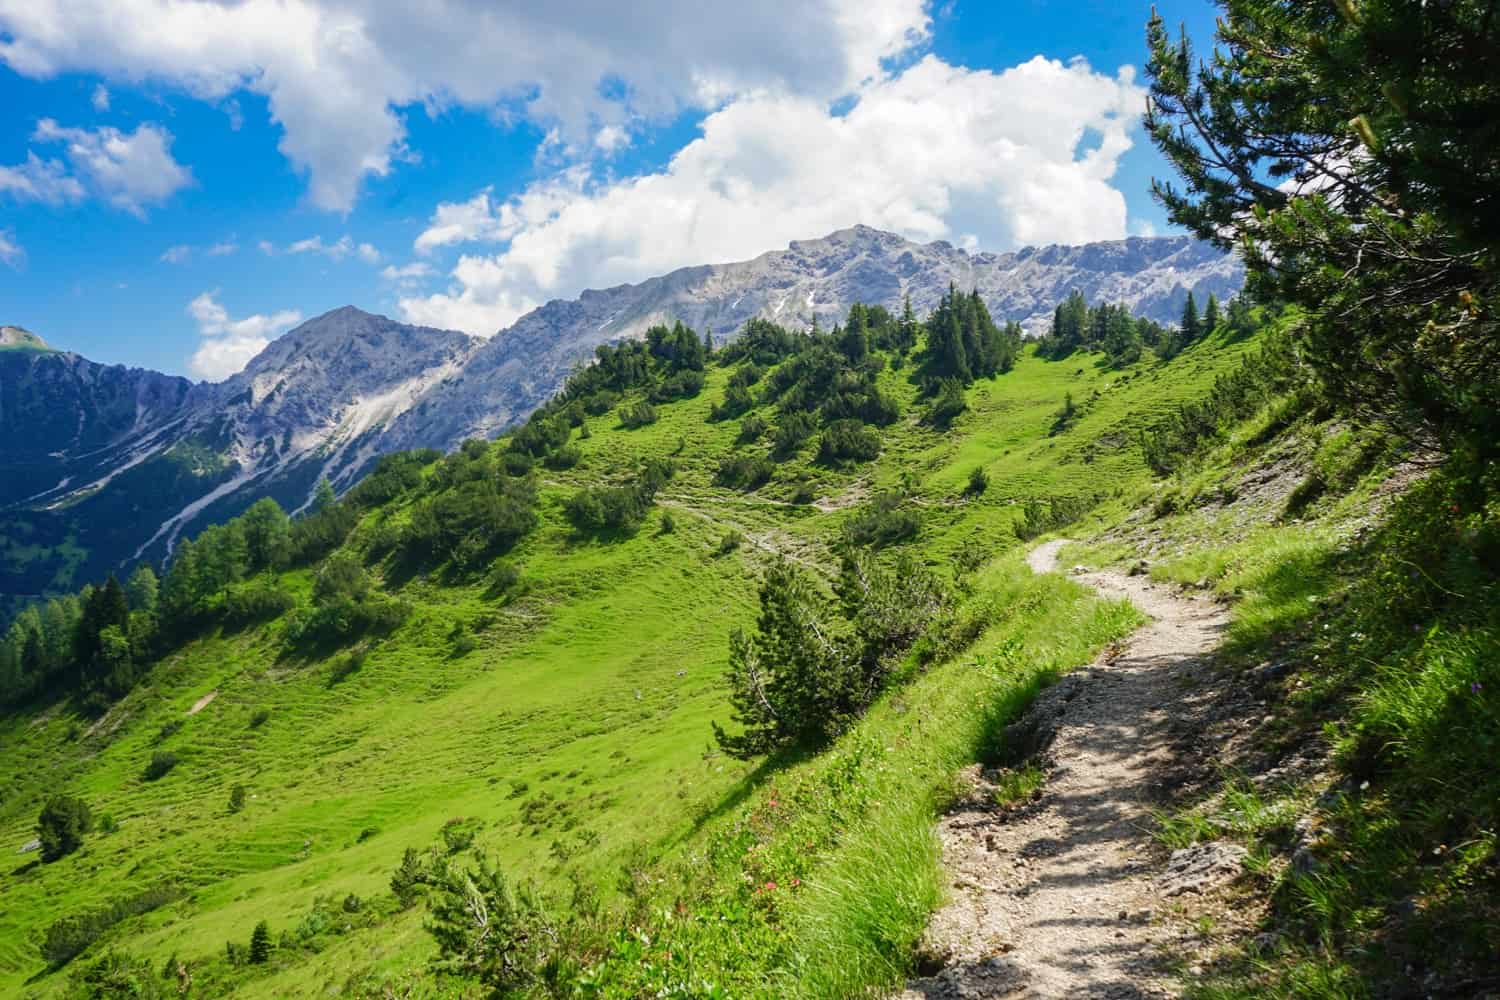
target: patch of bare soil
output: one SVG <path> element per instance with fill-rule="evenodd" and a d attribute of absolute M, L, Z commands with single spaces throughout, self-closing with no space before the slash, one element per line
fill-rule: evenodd
<path fill-rule="evenodd" d="M 902 998 L 1071 997 L 1134 998 L 1175 996 L 1178 967 L 1194 953 L 1191 899 L 1216 889 L 1239 874 L 1242 849 L 1226 843 L 1201 845 L 1170 855 L 1152 840 L 1152 809 L 1195 783 L 1204 761 L 1192 738 L 1221 707 L 1208 680 L 1214 668 L 1211 656 L 1230 617 L 1224 605 L 1117 572 L 1075 574 L 1105 596 L 1129 599 L 1153 620 L 1085 669 L 1073 673 L 1043 693 L 1026 716 L 1007 731 L 1006 745 L 1047 768 L 1046 784 L 1035 800 L 1018 807 L 997 805 L 992 781 L 999 774 L 970 769 L 971 792 L 940 822 L 939 833 L 952 886 L 951 901 L 934 916 L 923 944 L 923 978 L 909 982 Z M 1055 572 L 1060 540 L 1039 546 L 1027 558 L 1034 572 Z"/>
<path fill-rule="evenodd" d="M 219 693 L 217 689 L 214 689 L 197 700 L 187 712 L 188 716 L 196 715 L 215 699 Z"/>

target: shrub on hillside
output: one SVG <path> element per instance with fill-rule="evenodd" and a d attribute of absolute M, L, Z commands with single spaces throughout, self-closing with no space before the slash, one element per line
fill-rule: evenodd
<path fill-rule="evenodd" d="M 93 829 L 93 817 L 90 807 L 81 799 L 64 795 L 57 795 L 48 800 L 38 816 L 36 831 L 40 846 L 41 859 L 45 863 L 51 863 L 78 849 L 82 844 L 84 835 Z"/>
<path fill-rule="evenodd" d="M 648 402 L 640 401 L 626 408 L 621 412 L 620 419 L 621 426 L 626 429 L 636 429 L 656 422 L 658 418 L 657 410 Z"/>
<path fill-rule="evenodd" d="M 930 406 L 923 416 L 924 423 L 942 429 L 948 428 L 955 419 L 967 410 L 967 402 L 965 397 L 963 383 L 957 379 L 950 378 L 941 380 Z"/>
<path fill-rule="evenodd" d="M 816 420 L 811 414 L 801 411 L 795 411 L 781 415 L 773 439 L 773 450 L 777 456 L 785 458 L 795 454 L 809 440 L 816 429 Z"/>
<path fill-rule="evenodd" d="M 1048 501 L 1029 501 L 1024 504 L 1022 518 L 1014 525 L 1013 530 L 1019 540 L 1028 541 L 1050 531 L 1056 530 L 1076 522 L 1098 503 L 1098 499 L 1081 497 L 1058 497 Z"/>
<path fill-rule="evenodd" d="M 990 481 L 987 471 L 981 466 L 977 466 L 970 471 L 966 491 L 967 495 L 976 496 L 984 493 L 988 488 Z"/>
<path fill-rule="evenodd" d="M 178 764 L 179 760 L 176 754 L 170 751 L 156 751 L 152 756 L 143 771 L 143 780 L 148 781 L 156 781 L 163 777 L 173 769 Z"/>
<path fill-rule="evenodd" d="M 557 449 L 547 454 L 543 460 L 543 464 L 548 468 L 559 471 L 570 469 L 578 465 L 582 458 L 582 452 L 577 446 L 569 445 Z"/>
<path fill-rule="evenodd" d="M 775 465 L 763 456 L 731 455 L 722 460 L 715 476 L 715 483 L 721 486 L 738 489 L 749 490 L 757 489 L 769 482 L 774 474 Z"/>
<path fill-rule="evenodd" d="M 47 928 L 40 946 L 42 956 L 53 969 L 60 967 L 82 952 L 109 929 L 124 920 L 158 908 L 182 897 L 184 893 L 173 886 L 157 886 L 117 899 L 98 909 L 62 917 Z"/>
<path fill-rule="evenodd" d="M 742 444 L 749 444 L 759 440 L 767 432 L 769 424 L 758 414 L 751 414 L 741 421 L 739 433 L 736 440 Z"/>
<path fill-rule="evenodd" d="M 250 940 L 248 952 L 248 959 L 253 964 L 264 964 L 269 961 L 273 947 L 268 923 L 262 919 L 254 928 Z"/>
<path fill-rule="evenodd" d="M 438 954 L 432 963 L 439 972 L 482 980 L 497 995 L 519 994 L 535 983 L 553 952 L 557 938 L 537 898 L 528 887 L 512 888 L 502 874 L 483 858 L 472 869 L 445 864 L 432 878 L 429 918 L 425 926 L 438 944 Z"/>
<path fill-rule="evenodd" d="M 855 419 L 841 419 L 829 424 L 821 434 L 817 461 L 830 465 L 848 462 L 861 462 L 870 461 L 878 457 L 880 450 L 880 438 L 872 429 Z"/>
<path fill-rule="evenodd" d="M 916 537 L 920 530 L 921 520 L 916 511 L 902 509 L 902 498 L 899 493 L 885 492 L 878 495 L 845 520 L 842 527 L 843 538 L 847 543 L 858 546 L 883 546 L 906 541 Z"/>

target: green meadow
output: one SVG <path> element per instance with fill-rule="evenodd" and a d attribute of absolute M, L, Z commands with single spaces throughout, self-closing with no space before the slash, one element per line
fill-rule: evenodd
<path fill-rule="evenodd" d="M 48 704 L 0 718 L 0 840 L 13 853 L 0 878 L 0 993 L 53 996 L 75 968 L 113 947 L 160 966 L 174 956 L 194 968 L 200 993 L 282 997 L 401 988 L 416 996 L 441 989 L 422 973 L 435 950 L 419 907 L 395 908 L 389 882 L 407 847 L 425 848 L 457 830 L 512 875 L 553 891 L 587 884 L 608 904 L 620 896 L 620 870 L 639 861 L 714 870 L 713 850 L 764 812 L 776 789 L 813 785 L 855 747 L 879 759 L 834 823 L 827 798 L 807 797 L 802 817 L 769 827 L 767 851 L 804 834 L 815 849 L 781 863 L 801 887 L 776 919 L 777 936 L 730 993 L 840 995 L 865 983 L 898 981 L 905 947 L 941 894 L 928 827 L 952 771 L 994 749 L 995 728 L 1044 682 L 1134 626 L 1131 609 L 1102 603 L 1068 581 L 1031 579 L 1014 528 L 1028 504 L 1070 497 L 1119 511 L 1151 487 L 1136 438 L 1181 403 L 1201 397 L 1259 341 L 1219 333 L 1162 362 L 1150 356 L 1119 371 L 1089 353 L 1048 361 L 1026 348 L 1013 370 L 967 388 L 968 410 L 943 431 L 923 424 L 911 370 L 884 369 L 879 386 L 902 405 L 902 418 L 880 431 L 881 454 L 873 462 L 825 468 L 807 447 L 754 492 L 714 485 L 719 462 L 737 450 L 764 453 L 764 445 L 737 443 L 739 420 L 711 421 L 731 371 L 711 364 L 695 398 L 659 405 L 657 422 L 631 430 L 619 424 L 631 395 L 572 438 L 583 459 L 569 470 L 540 469 L 539 525 L 503 558 L 520 569 L 520 584 L 497 594 L 488 579 L 405 573 L 388 560 L 373 567 L 381 588 L 412 606 L 410 618 L 355 661 L 347 650 L 324 657 L 287 652 L 285 617 L 235 631 L 216 626 L 153 667 L 148 678 L 97 720 Z M 833 550 L 846 520 L 879 492 L 900 488 L 921 519 L 920 535 L 904 547 L 944 574 L 965 549 L 981 556 L 962 603 L 976 640 L 887 693 L 858 727 L 821 756 L 748 765 L 717 751 L 710 724 L 730 719 L 724 682 L 730 630 L 753 625 L 761 573 L 782 556 L 827 579 L 838 569 Z M 619 482 L 646 458 L 672 457 L 677 469 L 639 531 L 617 536 L 583 536 L 568 523 L 564 502 L 581 487 Z M 50 971 L 38 947 L 51 923 L 163 885 L 181 893 L 166 904 L 119 921 L 68 967 Z M 87 800 L 97 823 L 81 850 L 51 865 L 22 853 L 44 799 L 61 791 Z M 329 921 L 340 924 L 248 972 L 223 965 L 226 942 L 245 943 L 260 920 L 277 933 Z M 367 512 L 345 546 L 404 523 L 410 512 L 401 498 Z M 312 570 L 282 573 L 277 586 L 306 598 Z M 166 776 L 146 781 L 142 769 L 161 750 L 178 757 Z M 1075 401 L 1076 419 L 1055 429 L 1065 395 Z M 814 503 L 793 502 L 802 482 L 813 484 Z M 983 493 L 968 488 L 976 468 L 989 478 Z M 887 871 L 902 884 L 876 885 L 869 872 Z M 228 808 L 235 785 L 246 792 L 242 810 Z"/>

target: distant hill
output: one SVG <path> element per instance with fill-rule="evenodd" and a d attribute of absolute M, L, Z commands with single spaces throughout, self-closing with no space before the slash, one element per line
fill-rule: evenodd
<path fill-rule="evenodd" d="M 320 477 L 345 490 L 383 453 L 424 447 L 451 450 L 470 437 L 488 438 L 523 419 L 601 344 L 642 337 L 651 325 L 679 320 L 725 340 L 757 316 L 792 326 L 840 323 L 854 301 L 899 308 L 907 296 L 924 316 L 949 286 L 978 290 L 997 320 L 1017 320 L 1034 333 L 1044 329 L 1054 305 L 1075 289 L 1093 301 L 1123 302 L 1140 315 L 1174 322 L 1187 294 L 1231 296 L 1243 281 L 1238 262 L 1191 238 L 1139 238 L 1075 247 L 1028 248 L 1012 254 L 970 253 L 943 242 L 920 244 L 861 225 L 743 262 L 686 268 L 642 282 L 548 303 L 487 340 L 452 331 L 412 326 L 347 307 L 313 318 L 277 340 L 224 383 L 193 385 L 184 379 L 95 362 L 49 348 L 41 338 L 17 327 L 2 328 L 0 360 L 0 457 L 9 473 L 0 489 L 0 610 L 35 595 L 69 589 L 140 558 L 161 559 L 184 533 L 233 515 L 267 495 L 292 511 L 306 506 Z"/>

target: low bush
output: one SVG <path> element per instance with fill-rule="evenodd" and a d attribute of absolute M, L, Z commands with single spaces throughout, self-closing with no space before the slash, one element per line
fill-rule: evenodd
<path fill-rule="evenodd" d="M 874 460 L 880 454 L 880 439 L 876 432 L 856 419 L 835 420 L 824 429 L 820 438 L 818 461 L 830 465 Z"/>
<path fill-rule="evenodd" d="M 715 484 L 725 487 L 746 490 L 755 490 L 769 482 L 774 475 L 775 465 L 764 456 L 731 455 L 723 459 L 715 475 Z"/>
<path fill-rule="evenodd" d="M 842 526 L 843 539 L 851 545 L 879 547 L 909 541 L 917 536 L 921 527 L 921 517 L 914 511 L 902 508 L 902 498 L 898 493 L 886 492 L 878 495 L 846 519 Z"/>
<path fill-rule="evenodd" d="M 143 771 L 143 780 L 148 781 L 157 781 L 175 768 L 179 760 L 176 754 L 170 751 L 156 751 L 152 756 Z"/>
<path fill-rule="evenodd" d="M 183 897 L 185 893 L 173 886 L 156 886 L 116 900 L 99 909 L 60 918 L 47 928 L 40 946 L 42 956 L 52 968 L 61 967 L 88 948 L 91 944 L 112 927 L 126 919 L 151 911 Z"/>

